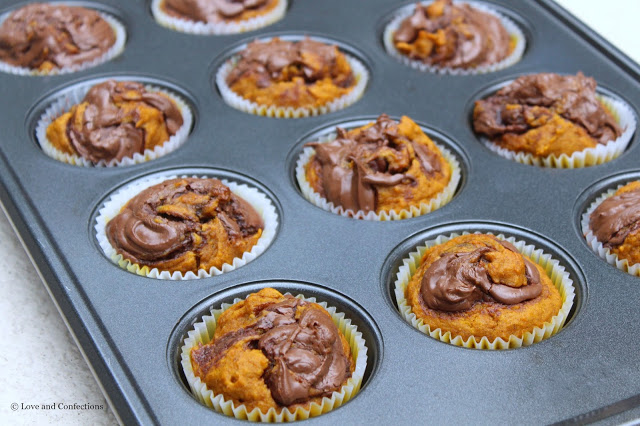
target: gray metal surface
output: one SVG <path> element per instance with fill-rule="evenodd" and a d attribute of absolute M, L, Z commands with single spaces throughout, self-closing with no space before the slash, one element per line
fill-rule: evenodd
<path fill-rule="evenodd" d="M 621 272 L 597 257 L 582 239 L 578 224 L 579 215 L 600 189 L 640 174 L 637 135 L 621 158 L 599 166 L 575 170 L 546 169 L 518 164 L 496 156 L 478 142 L 468 121 L 474 100 L 490 88 L 520 74 L 547 71 L 562 73 L 584 72 L 639 111 L 640 95 L 638 66 L 547 1 L 489 2 L 504 9 L 525 29 L 528 45 L 522 61 L 507 69 L 486 75 L 457 77 L 423 73 L 405 67 L 385 53 L 379 36 L 390 12 L 403 3 L 381 0 L 353 0 L 293 1 L 284 19 L 260 31 L 232 36 L 195 36 L 171 31 L 155 24 L 145 1 L 112 1 L 82 3 L 111 12 L 126 24 L 128 39 L 124 52 L 115 60 L 80 73 L 46 77 L 0 76 L 3 103 L 0 118 L 0 199 L 124 423 L 200 424 L 237 422 L 200 405 L 188 392 L 178 370 L 177 347 L 188 326 L 209 306 L 264 285 L 317 295 L 351 314 L 365 332 L 372 354 L 365 385 L 356 398 L 337 410 L 307 422 L 311 424 L 368 423 L 396 420 L 406 423 L 551 423 L 572 419 L 580 424 L 630 410 L 616 418 L 625 421 L 638 414 L 640 387 L 640 352 L 638 348 L 640 279 Z M 577 306 L 566 328 L 555 336 L 532 347 L 496 352 L 463 349 L 432 340 L 402 321 L 393 304 L 389 273 L 400 257 L 425 237 L 462 229 L 505 231 L 553 252 L 571 272 L 577 283 Z M 103 256 L 93 237 L 92 220 L 103 199 L 125 182 L 166 169 L 217 169 L 252 178 L 274 196 L 280 216 L 279 233 L 269 249 L 253 262 L 230 273 L 206 279 L 181 282 L 143 278 L 122 270 Z M 455 198 L 440 210 L 414 219 L 385 223 L 350 220 L 323 211 L 301 198 L 292 178 L 292 164 L 306 136 L 328 124 L 382 114 L 407 115 L 442 135 L 463 161 L 463 180 Z M 46 156 L 35 143 L 32 126 L 42 107 L 60 91 L 79 82 L 112 76 L 133 77 L 179 90 L 195 108 L 195 123 L 188 142 L 176 151 L 157 160 L 130 167 L 95 169 L 65 165 Z M 362 99 L 348 109 L 322 116 L 291 121 L 247 115 L 224 104 L 212 82 L 217 66 L 238 43 L 278 32 L 289 34 L 311 33 L 337 41 L 364 60 L 371 70 L 370 84 Z M 1 12 L 20 3 L 4 1 Z"/>

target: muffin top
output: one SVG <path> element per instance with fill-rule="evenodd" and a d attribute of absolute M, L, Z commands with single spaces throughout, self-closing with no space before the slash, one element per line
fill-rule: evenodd
<path fill-rule="evenodd" d="M 460 335 L 465 339 L 471 336 L 481 337 L 485 336 L 491 340 L 500 337 L 507 341 L 512 334 L 519 337 L 525 332 L 541 326 L 559 312 L 562 302 L 558 291 L 544 271 L 537 265 L 524 256 L 511 244 L 490 235 L 474 234 L 460 236 L 428 249 L 424 254 L 420 265 L 411 279 L 406 291 L 406 298 L 414 314 L 432 327 L 451 332 L 453 336 Z"/>
<path fill-rule="evenodd" d="M 407 208 L 433 198 L 445 188 L 451 177 L 451 167 L 442 156 L 438 148 L 416 123 L 407 117 L 402 117 L 399 123 L 383 114 L 375 122 L 347 131 L 337 127 L 337 138 L 329 142 L 313 142 L 306 145 L 314 148 L 316 152 L 307 165 L 306 176 L 313 190 L 335 204 L 354 211 L 384 211 Z"/>
<path fill-rule="evenodd" d="M 492 96 L 476 102 L 473 117 L 473 124 L 475 132 L 488 136 L 491 140 L 508 149 L 529 152 L 538 156 L 568 154 L 615 140 L 622 132 L 614 117 L 596 97 L 596 83 L 593 78 L 585 77 L 580 71 L 576 76 L 544 73 L 521 76 Z"/>
<path fill-rule="evenodd" d="M 0 60 L 15 66 L 45 71 L 67 67 L 91 61 L 102 56 L 114 45 L 116 38 L 113 28 L 95 11 L 81 7 L 35 3 L 23 7 L 11 13 L 0 27 Z"/>
<path fill-rule="evenodd" d="M 416 4 L 413 14 L 402 21 L 399 28 L 393 35 L 393 41 L 396 48 L 403 54 L 414 60 L 437 66 L 455 68 L 470 68 L 497 63 L 506 58 L 513 48 L 510 36 L 498 18 L 488 13 L 482 12 L 465 3 L 453 4 L 452 0 L 437 0 L 428 5 Z"/>
<path fill-rule="evenodd" d="M 348 343 L 333 321 L 329 313 L 319 305 L 289 296 L 284 296 L 274 289 L 266 288 L 229 307 L 219 316 L 213 340 L 207 344 L 194 347 L 191 352 L 191 361 L 194 372 L 214 393 L 223 395 L 237 404 L 245 404 L 249 412 L 256 407 L 266 413 L 271 407 L 279 411 L 285 406 L 294 412 L 296 404 L 306 404 L 339 390 L 351 376 L 355 366 Z"/>
<path fill-rule="evenodd" d="M 268 41 L 256 41 L 249 43 L 243 51 L 239 52 L 233 67 L 226 78 L 227 85 L 240 96 L 262 105 L 272 105 L 286 107 L 320 106 L 348 93 L 357 82 L 347 58 L 335 46 L 322 43 L 308 38 L 298 41 L 286 41 L 276 37 Z"/>
<path fill-rule="evenodd" d="M 176 104 L 169 98 L 161 93 L 147 91 L 144 85 L 136 82 L 109 80 L 91 87 L 81 103 L 72 107 L 70 111 L 60 116 L 49 125 L 46 132 L 48 141 L 59 151 L 73 155 L 78 155 L 92 162 L 119 160 L 163 144 L 183 126 L 182 114 Z"/>
<path fill-rule="evenodd" d="M 195 272 L 199 269 L 219 268 L 225 263 L 230 263 L 256 244 L 264 227 L 262 218 L 249 203 L 231 192 L 221 181 L 211 178 L 179 178 L 168 180 L 145 189 L 129 201 L 116 216 L 107 223 L 106 232 L 109 241 L 116 251 L 132 263 L 170 271 Z"/>
<path fill-rule="evenodd" d="M 263 14 L 274 8 L 280 0 L 164 0 L 161 7 L 168 14 L 176 17 L 198 22 L 213 23 L 246 20 Z"/>
<path fill-rule="evenodd" d="M 618 189 L 612 196 L 605 199 L 590 215 L 589 227 L 600 242 L 614 253 L 623 258 L 629 260 L 632 264 L 640 263 L 640 181 L 634 181 Z"/>

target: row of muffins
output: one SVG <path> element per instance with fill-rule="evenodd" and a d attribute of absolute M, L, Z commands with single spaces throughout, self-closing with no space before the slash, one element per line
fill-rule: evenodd
<path fill-rule="evenodd" d="M 525 40 L 523 33 L 512 21 L 492 8 L 482 4 L 454 3 L 450 0 L 437 0 L 403 7 L 395 13 L 384 34 L 387 51 L 413 67 L 427 67 L 443 72 L 488 72 L 503 68 L 517 62 L 524 52 Z M 45 74 L 75 71 L 107 61 L 122 52 L 126 35 L 123 25 L 107 14 L 86 8 L 61 4 L 35 3 L 7 13 L 0 17 L 0 59 L 4 71 L 22 74 Z M 283 17 L 287 7 L 287 0 L 154 0 L 151 5 L 152 14 L 158 23 L 174 30 L 198 34 L 227 34 L 253 30 L 274 22 Z"/>
<path fill-rule="evenodd" d="M 541 74 L 520 77 L 489 98 L 475 103 L 473 126 L 488 148 L 502 156 L 524 163 L 556 167 L 582 167 L 601 163 L 617 157 L 624 151 L 635 128 L 635 120 L 630 108 L 621 101 L 596 93 L 596 82 L 580 73 L 576 77 Z M 307 38 L 297 41 L 276 39 L 254 41 L 221 66 L 216 76 L 216 83 L 224 100 L 232 106 L 250 113 L 279 117 L 303 117 L 342 109 L 360 98 L 367 85 L 368 73 L 363 64 L 332 46 Z M 130 96 L 155 97 L 141 88 L 126 90 L 118 84 L 119 94 L 112 87 L 99 98 L 90 89 L 84 99 L 66 97 L 48 110 L 41 122 L 43 128 L 38 138 L 45 152 L 57 159 L 75 164 L 119 165 L 145 161 L 177 148 L 185 139 L 191 123 L 187 119 L 181 135 L 177 136 L 177 108 L 184 116 L 189 114 L 188 108 L 177 95 L 159 107 L 164 115 L 171 106 L 169 122 L 175 124 L 163 130 L 162 123 L 147 121 L 147 115 L 156 111 L 131 102 L 141 99 L 123 97 L 124 92 Z M 490 36 L 499 22 L 485 17 L 483 12 L 466 5 L 452 5 L 441 0 L 426 6 L 417 5 L 411 16 L 400 21 L 397 43 L 405 47 L 412 37 L 420 37 L 432 30 L 437 34 L 426 38 L 430 44 L 429 52 L 439 57 L 452 59 L 451 66 L 472 53 L 478 54 L 479 47 L 496 46 L 495 35 Z M 104 134 L 103 129 L 85 132 L 82 143 L 72 136 L 84 133 L 78 127 L 111 126 L 111 115 L 105 112 L 105 96 L 109 97 L 109 111 L 118 116 L 121 145 L 112 138 L 109 146 L 94 133 Z M 45 14 L 41 9 L 58 7 L 35 4 L 20 10 L 6 20 L 24 25 L 32 14 L 39 30 Z M 74 130 L 65 132 L 65 125 L 71 117 L 59 118 L 65 105 L 82 101 L 74 113 Z M 150 128 L 158 133 L 144 141 L 132 136 Z M 57 120 L 57 135 L 48 126 L 48 120 Z M 49 68 L 53 63 L 35 52 L 37 57 Z M 81 14 L 79 28 L 91 27 Z M 478 59 L 469 63 L 480 65 L 487 61 Z M 59 52 L 66 58 L 70 52 Z M 137 131 L 130 129 L 134 121 Z M 45 46 L 46 51 L 56 50 Z M 174 140 L 167 144 L 170 135 Z"/>
<path fill-rule="evenodd" d="M 357 357 L 352 356 L 348 362 L 342 363 L 349 368 L 343 368 L 344 374 L 336 377 L 332 386 L 325 386 L 327 381 L 322 375 L 319 379 L 316 375 L 316 371 L 309 367 L 317 366 L 314 358 L 315 354 L 321 354 L 325 356 L 318 361 L 323 366 L 327 356 L 322 349 L 319 350 L 307 341 L 301 339 L 295 340 L 295 348 L 301 351 L 313 352 L 307 358 L 301 357 L 299 353 L 293 354 L 282 353 L 275 356 L 273 355 L 281 349 L 271 342 L 271 347 L 262 341 L 267 341 L 276 334 L 280 335 L 294 332 L 301 328 L 302 318 L 306 318 L 304 312 L 315 311 L 323 313 L 315 313 L 318 317 L 327 316 L 324 312 L 314 306 L 309 307 L 300 302 L 292 301 L 288 297 L 283 298 L 279 295 L 275 294 L 268 289 L 255 296 L 250 296 L 245 303 L 239 302 L 234 305 L 237 310 L 254 311 L 251 307 L 254 298 L 261 297 L 265 299 L 269 299 L 269 303 L 265 304 L 263 300 L 258 300 L 254 303 L 259 305 L 262 309 L 258 315 L 259 319 L 254 322 L 253 318 L 240 326 L 236 323 L 230 327 L 226 326 L 229 322 L 233 322 L 233 318 L 229 319 L 230 315 L 220 319 L 219 323 L 220 331 L 216 328 L 217 340 L 211 346 L 217 345 L 222 346 L 229 344 L 229 348 L 233 345 L 238 344 L 238 346 L 247 345 L 243 349 L 243 356 L 260 355 L 253 352 L 259 350 L 254 348 L 256 344 L 261 352 L 262 350 L 262 356 L 268 360 L 270 364 L 279 365 L 285 365 L 280 371 L 275 371 L 269 370 L 265 375 L 265 370 L 260 370 L 248 373 L 250 377 L 266 377 L 268 392 L 264 397 L 259 397 L 255 403 L 253 400 L 246 402 L 246 393 L 251 394 L 260 384 L 259 379 L 252 383 L 243 376 L 241 368 L 230 368 L 226 369 L 221 366 L 220 361 L 212 362 L 212 358 L 201 357 L 202 353 L 209 350 L 204 346 L 198 346 L 193 349 L 189 349 L 189 364 L 207 384 L 214 390 L 213 393 L 218 395 L 227 393 L 227 400 L 232 400 L 234 407 L 229 410 L 235 415 L 238 412 L 242 413 L 242 406 L 247 407 L 247 418 L 251 415 L 249 412 L 256 413 L 255 408 L 253 411 L 249 408 L 255 407 L 261 412 L 267 408 L 271 410 L 272 406 L 263 406 L 262 404 L 269 399 L 269 395 L 274 395 L 275 406 L 274 411 L 278 414 L 273 414 L 274 416 L 285 411 L 283 407 L 291 407 L 298 412 L 296 405 L 308 405 L 310 408 L 314 403 L 310 400 L 306 400 L 290 396 L 290 395 L 277 390 L 277 386 L 272 389 L 272 383 L 286 380 L 282 378 L 283 374 L 295 377 L 296 383 L 306 385 L 307 394 L 317 398 L 327 395 L 334 397 L 332 393 L 335 389 L 341 389 L 345 387 L 345 383 L 349 381 L 352 377 L 356 377 L 354 364 L 356 364 Z M 450 246 L 459 247 L 454 250 L 446 249 L 448 254 L 454 253 L 456 255 L 467 258 L 470 251 L 467 250 L 467 246 L 472 246 L 472 251 L 484 250 L 485 247 L 489 247 L 499 254 L 488 253 L 474 254 L 479 259 L 477 267 L 481 269 L 492 269 L 490 257 L 499 257 L 506 252 L 510 257 L 514 257 L 515 251 L 507 246 L 506 244 L 490 237 L 475 237 L 462 242 L 456 240 L 456 244 L 449 244 Z M 268 334 L 273 328 L 266 327 L 262 324 L 257 324 L 263 319 L 270 315 L 277 316 L 279 322 L 285 322 L 285 328 L 288 324 L 292 330 L 283 332 L 278 330 L 274 333 Z M 515 258 L 514 263 L 523 264 L 525 269 L 524 279 L 527 284 L 522 285 L 519 287 L 533 286 L 537 286 L 529 276 L 533 276 L 536 273 L 528 273 L 531 268 L 525 257 Z M 503 267 L 497 267 L 495 273 L 486 272 L 493 281 L 498 275 L 511 284 L 510 280 L 517 281 L 522 281 L 522 273 L 515 278 L 508 274 L 504 274 Z M 327 335 L 332 336 L 334 342 L 336 342 L 335 331 L 325 323 L 317 327 L 317 333 L 323 337 Z M 337 338 L 342 344 L 343 349 L 342 353 L 336 352 L 335 358 L 342 359 L 343 356 L 349 359 L 348 352 L 356 352 L 352 345 L 348 351 L 343 341 L 345 341 L 344 337 Z M 174 204 L 163 210 L 163 214 L 172 214 L 189 215 L 175 207 L 183 207 L 182 205 L 176 206 Z M 425 168 L 425 164 L 430 164 L 434 161 L 424 160 L 418 157 L 417 162 L 420 168 Z M 303 365 L 297 365 L 296 367 L 306 368 L 304 371 L 296 371 L 293 367 L 291 359 L 298 361 Z M 224 353 L 220 356 L 226 359 L 234 356 L 233 351 L 227 350 L 225 346 Z M 425 260 L 422 267 L 425 273 L 430 269 L 431 264 Z M 385 124 L 389 124 L 388 119 L 381 117 L 379 127 L 384 127 Z M 293 326 L 294 322 L 286 323 L 291 320 L 291 316 L 297 317 L 299 312 L 300 320 L 295 322 L 296 326 Z M 355 131 L 354 139 L 359 139 L 358 134 L 366 132 L 366 129 L 358 130 Z M 228 373 L 236 370 L 241 376 L 235 378 Z M 431 254 L 432 256 L 442 258 L 446 256 L 436 252 Z M 481 286 L 476 286 L 472 290 L 476 293 L 482 290 Z M 538 273 L 542 280 L 547 284 L 548 279 L 544 280 L 545 275 Z M 424 280 L 416 273 L 414 281 Z M 219 212 L 225 209 L 217 210 L 217 205 L 214 209 L 219 216 Z M 345 131 L 341 138 L 349 138 Z M 205 205 L 212 204 L 211 199 L 208 199 Z M 299 419 L 303 418 L 304 414 L 300 414 L 301 417 L 294 417 L 294 419 Z M 219 405 L 224 412 L 224 402 Z M 402 178 L 408 181 L 412 179 L 405 176 Z M 243 323 L 243 319 L 237 319 L 236 322 Z M 219 378 L 220 374 L 224 376 L 226 372 L 226 377 Z M 414 145 L 413 139 L 408 145 Z M 226 225 L 233 229 L 235 225 Z M 254 332 L 257 328 L 261 331 L 258 333 Z M 219 221 L 224 221 L 223 216 L 221 216 Z M 552 296 L 551 299 L 557 300 L 557 297 Z M 240 385 L 234 386 L 238 381 L 240 381 Z M 377 160 L 375 166 L 380 167 Z M 184 200 L 180 200 L 180 204 L 184 204 Z M 242 216 L 245 223 L 244 214 L 237 215 Z M 485 295 L 482 295 L 481 299 L 485 300 Z M 373 173 L 379 173 L 378 168 Z M 366 199 L 363 205 L 367 205 Z M 237 214 L 233 208 L 230 209 Z M 248 329 L 250 333 L 245 334 Z M 324 331 L 329 328 L 331 331 Z M 361 175 L 357 177 L 361 180 Z M 418 300 L 418 304 L 423 303 Z M 313 361 L 308 361 L 310 357 Z M 291 365 L 286 363 L 291 361 Z M 223 344 L 218 343 L 222 340 Z M 347 369 L 350 374 L 346 373 Z M 243 414 L 238 415 L 240 418 Z M 250 303 L 248 299 L 252 299 Z M 274 311 L 277 315 L 273 315 Z M 299 358 L 303 358 L 301 362 Z M 304 413 L 304 409 L 300 412 Z M 311 408 L 307 411 L 311 412 Z M 516 287 L 515 282 L 513 286 Z M 269 416 L 268 411 L 266 415 Z M 250 352 L 254 353 L 246 354 Z"/>

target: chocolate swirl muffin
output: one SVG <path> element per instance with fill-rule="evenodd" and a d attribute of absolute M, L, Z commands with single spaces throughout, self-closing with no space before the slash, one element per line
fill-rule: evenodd
<path fill-rule="evenodd" d="M 631 266 L 640 262 L 640 181 L 633 181 L 620 188 L 611 196 L 602 201 L 589 216 L 589 228 L 601 244 L 620 259 L 626 259 Z"/>
<path fill-rule="evenodd" d="M 278 5 L 281 0 L 162 0 L 160 7 L 164 12 L 171 16 L 191 21 L 209 23 L 230 22 L 246 20 L 265 14 L 271 11 Z"/>
<path fill-rule="evenodd" d="M 254 246 L 262 234 L 264 225 L 261 217 L 248 202 L 232 193 L 221 181 L 211 178 L 179 178 L 168 180 L 145 189 L 129 201 L 116 216 L 106 224 L 106 233 L 109 243 L 123 258 L 134 264 L 158 270 L 183 273 L 222 267 L 226 263 L 231 264 L 235 258 L 240 257 Z"/>
<path fill-rule="evenodd" d="M 235 93 L 243 98 L 259 105 L 298 108 L 309 107 L 313 108 L 322 106 L 349 93 L 356 84 L 356 77 L 347 58 L 334 46 L 325 44 L 308 38 L 298 41 L 286 41 L 276 37 L 268 41 L 255 41 L 247 45 L 246 49 L 240 52 L 225 80 L 226 85 Z"/>
<path fill-rule="evenodd" d="M 404 115 L 398 123 L 383 113 L 375 122 L 347 131 L 337 127 L 337 138 L 328 142 L 311 142 L 306 145 L 315 148 L 315 153 L 304 167 L 304 177 L 314 192 L 320 195 L 337 206 L 353 211 L 376 212 L 407 209 L 429 201 L 446 189 L 452 177 L 452 168 L 442 155 L 440 150 L 415 122 Z"/>
<path fill-rule="evenodd" d="M 81 7 L 35 3 L 23 7 L 11 13 L 0 27 L 0 60 L 14 66 L 24 67 L 45 72 L 90 62 L 103 56 L 116 43 L 116 35 L 113 28 L 95 11 Z"/>
<path fill-rule="evenodd" d="M 393 44 L 400 53 L 413 60 L 440 67 L 468 69 L 497 63 L 503 60 L 513 51 L 515 43 L 499 19 L 493 15 L 479 10 L 465 3 L 453 4 L 452 0 L 437 0 L 427 5 L 417 3 L 412 14 L 401 22 L 399 27 L 393 34 Z"/>
<path fill-rule="evenodd" d="M 585 76 L 581 73 L 566 76 L 550 73 L 542 73 L 519 77 L 494 95 L 476 102 L 473 115 L 473 126 L 476 133 L 486 136 L 495 144 L 510 151 L 527 153 L 537 157 L 568 155 L 601 145 L 605 145 L 619 137 L 623 133 L 615 117 L 605 108 L 596 95 L 596 83 L 594 79 Z"/>
<path fill-rule="evenodd" d="M 264 413 L 272 408 L 279 412 L 286 407 L 292 413 L 299 407 L 308 408 L 313 401 L 317 403 L 345 385 L 356 367 L 349 344 L 332 319 L 331 315 L 320 305 L 289 296 L 284 296 L 274 289 L 266 288 L 229 307 L 218 318 L 213 339 L 208 344 L 194 346 L 189 353 L 194 374 L 201 379 L 214 394 L 220 394 L 237 405 L 244 404 L 249 412 L 256 407 Z"/>
<path fill-rule="evenodd" d="M 490 235 L 473 234 L 460 236 L 426 250 L 417 269 L 408 284 L 405 297 L 415 316 L 429 326 L 431 330 L 441 329 L 443 333 L 450 332 L 452 337 L 460 336 L 465 340 L 473 336 L 478 340 L 485 336 L 490 342 L 498 338 L 509 341 L 512 335 L 520 339 L 525 332 L 530 332 L 536 327 L 541 328 L 558 314 L 564 303 L 559 291 L 541 267 L 522 255 L 512 244 Z"/>
<path fill-rule="evenodd" d="M 168 141 L 183 125 L 183 117 L 180 109 L 172 99 L 160 92 L 151 92 L 138 82 L 109 80 L 92 87 L 81 102 L 54 120 L 46 129 L 46 140 L 59 152 L 70 155 L 77 155 L 94 164 L 101 162 L 107 163 L 133 157 L 137 153 L 142 154 L 147 150 L 152 150 Z"/>

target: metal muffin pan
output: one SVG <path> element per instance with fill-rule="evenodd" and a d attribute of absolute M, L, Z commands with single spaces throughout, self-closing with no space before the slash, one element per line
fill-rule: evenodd
<path fill-rule="evenodd" d="M 283 20 L 255 32 L 228 36 L 197 36 L 171 31 L 154 23 L 148 3 L 105 0 L 101 7 L 125 23 L 128 39 L 124 52 L 112 61 L 78 73 L 46 77 L 0 76 L 5 101 L 0 119 L 0 200 L 121 422 L 150 424 L 159 423 L 230 424 L 236 421 L 200 405 L 187 391 L 178 364 L 179 341 L 191 323 L 210 306 L 267 285 L 316 297 L 342 308 L 362 329 L 370 346 L 370 364 L 361 393 L 342 407 L 307 422 L 314 424 L 399 422 L 406 423 L 551 423 L 560 421 L 613 423 L 640 417 L 640 354 L 636 343 L 640 320 L 640 279 L 611 267 L 588 248 L 579 229 L 580 210 L 621 175 L 638 176 L 640 154 L 636 134 L 623 156 L 606 164 L 577 170 L 547 169 L 523 165 L 498 157 L 479 143 L 469 124 L 470 106 L 482 90 L 522 74 L 538 72 L 584 73 L 626 101 L 638 115 L 640 108 L 640 67 L 550 1 L 523 2 L 487 1 L 520 24 L 527 37 L 527 49 L 520 63 L 499 72 L 472 76 L 445 76 L 415 71 L 387 55 L 381 41 L 382 28 L 395 9 L 405 4 L 387 0 L 292 2 Z M 444 344 L 416 331 L 398 315 L 389 285 L 393 267 L 404 253 L 435 233 L 462 230 L 504 230 L 556 254 L 576 283 L 577 302 L 565 329 L 549 339 L 529 347 L 496 352 L 465 349 Z M 279 214 L 279 232 L 270 247 L 250 264 L 228 273 L 205 279 L 186 281 L 158 280 L 137 276 L 115 266 L 100 252 L 92 231 L 93 217 L 103 198 L 127 181 L 158 172 L 196 168 L 214 169 L 255 182 L 273 199 Z M 325 212 L 305 200 L 296 188 L 291 169 L 305 136 L 329 124 L 382 114 L 407 115 L 444 137 L 461 161 L 463 176 L 457 194 L 446 206 L 426 215 L 406 220 L 381 223 L 353 220 Z M 189 140 L 177 150 L 151 162 L 120 168 L 85 168 L 60 163 L 44 155 L 33 138 L 33 117 L 61 89 L 93 79 L 130 76 L 178 91 L 193 107 L 195 120 Z M 303 119 L 276 119 L 245 114 L 226 105 L 215 89 L 214 76 L 221 59 L 236 44 L 281 32 L 323 36 L 352 47 L 372 73 L 362 100 L 339 112 Z M 5 2 L 1 13 L 24 2 Z M 99 2 L 76 2 L 96 7 Z"/>

